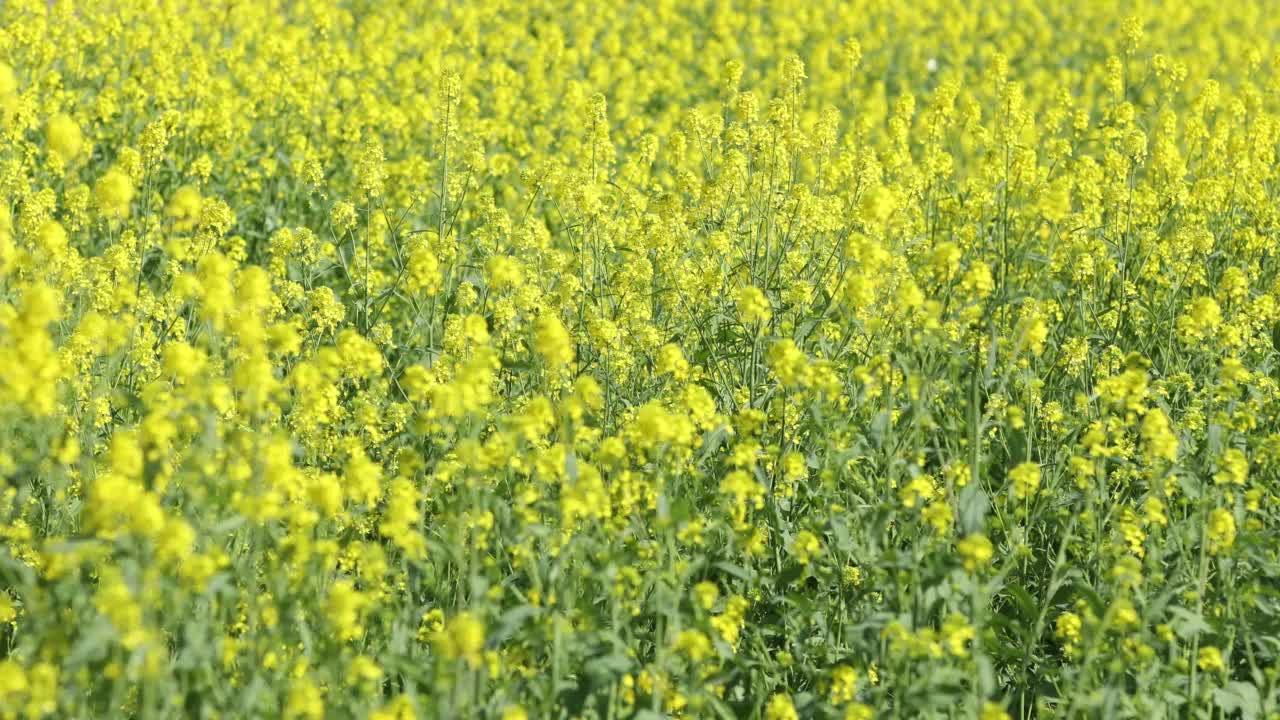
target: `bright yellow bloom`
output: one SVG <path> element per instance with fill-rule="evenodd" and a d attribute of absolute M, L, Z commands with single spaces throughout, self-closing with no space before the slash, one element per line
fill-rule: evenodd
<path fill-rule="evenodd" d="M 133 181 L 123 172 L 116 168 L 111 168 L 98 180 L 95 186 L 95 195 L 99 211 L 108 217 L 119 218 L 127 216 L 130 211 L 130 206 L 134 193 Z"/>
<path fill-rule="evenodd" d="M 745 324 L 767 323 L 772 318 L 772 311 L 769 301 L 760 289 L 752 286 L 744 286 L 737 291 L 735 302 L 741 321 Z"/>
<path fill-rule="evenodd" d="M 798 720 L 799 717 L 791 700 L 786 694 L 779 693 L 772 696 L 766 706 L 764 716 L 766 720 Z"/>
<path fill-rule="evenodd" d="M 1206 530 L 1206 535 L 1209 545 L 1208 549 L 1211 554 L 1219 554 L 1228 550 L 1233 546 L 1236 534 L 1236 524 L 1233 514 L 1228 510 L 1221 507 L 1210 512 Z"/>
<path fill-rule="evenodd" d="M 84 145 L 83 135 L 79 126 L 71 116 L 65 113 L 59 113 L 50 118 L 46 126 L 46 139 L 48 146 L 64 163 L 69 162 L 79 156 L 83 149 Z M 0 91 L 0 95 L 8 94 Z"/>
<path fill-rule="evenodd" d="M 989 539 L 984 534 L 973 534 L 963 539 L 957 543 L 957 549 L 964 561 L 965 568 L 971 572 L 988 565 L 993 557 L 994 549 Z"/>
<path fill-rule="evenodd" d="M 808 531 L 802 531 L 797 533 L 792 542 L 792 552 L 795 557 L 797 562 L 802 565 L 808 565 L 815 555 L 821 551 L 822 547 L 820 542 L 814 534 Z"/>
<path fill-rule="evenodd" d="M 1027 462 L 1015 466 L 1009 473 L 1009 478 L 1012 484 L 1014 498 L 1025 499 L 1034 495 L 1040 486 L 1041 478 L 1040 469 L 1037 463 Z"/>
<path fill-rule="evenodd" d="M 1209 646 L 1200 648 L 1197 658 L 1197 665 L 1202 671 L 1209 672 L 1220 672 L 1224 670 L 1225 666 L 1221 651 L 1215 647 Z"/>
<path fill-rule="evenodd" d="M 435 637 L 435 645 L 439 654 L 448 659 L 462 661 L 473 670 L 479 669 L 483 662 L 482 652 L 485 641 L 485 626 L 473 613 L 463 612 L 448 621 L 445 626 Z"/>

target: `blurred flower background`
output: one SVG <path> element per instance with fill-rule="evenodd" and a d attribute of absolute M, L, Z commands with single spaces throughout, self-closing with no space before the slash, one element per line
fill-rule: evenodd
<path fill-rule="evenodd" d="M 1280 324 L 1280 165 L 1280 20 L 1268 2 L 833 1 L 479 2 L 7 0 L 0 20 L 0 718 L 791 718 L 1280 717 Z"/>

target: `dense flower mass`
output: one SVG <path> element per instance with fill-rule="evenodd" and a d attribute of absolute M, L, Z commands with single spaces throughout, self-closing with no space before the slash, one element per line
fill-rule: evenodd
<path fill-rule="evenodd" d="M 1280 16 L 1262 0 L 1137 2 L 798 0 L 364 2 L 360 0 L 0 1 L 0 720 L 52 718 L 746 718 L 750 719 L 1280 717 L 1280 157 Z"/>

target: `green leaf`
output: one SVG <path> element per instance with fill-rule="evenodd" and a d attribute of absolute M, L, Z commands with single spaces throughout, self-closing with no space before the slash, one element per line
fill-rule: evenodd
<path fill-rule="evenodd" d="M 775 587 L 781 589 L 785 588 L 803 575 L 805 568 L 797 563 L 792 563 L 776 576 L 774 580 Z"/>
<path fill-rule="evenodd" d="M 498 647 L 517 632 L 525 621 L 537 615 L 541 610 L 530 605 L 522 605 L 506 611 L 499 618 L 490 634 L 489 641 L 493 647 Z"/>
<path fill-rule="evenodd" d="M 970 482 L 960 490 L 958 499 L 960 527 L 964 535 L 982 531 L 985 525 L 985 518 L 989 508 L 989 503 L 987 495 L 978 482 Z"/>
<path fill-rule="evenodd" d="M 1012 598 L 1017 606 L 1019 612 L 1020 618 L 1029 624 L 1035 621 L 1038 616 L 1038 606 L 1032 596 L 1025 589 L 1018 585 L 1010 584 L 1006 588 Z"/>
<path fill-rule="evenodd" d="M 1169 612 L 1176 619 L 1170 624 L 1179 637 L 1185 640 L 1189 640 L 1202 633 L 1212 633 L 1212 628 L 1204 619 L 1202 615 L 1179 607 L 1170 607 Z"/>
<path fill-rule="evenodd" d="M 754 573 L 751 571 L 738 565 L 726 562 L 717 562 L 712 566 L 721 571 L 747 582 L 754 581 Z"/>
<path fill-rule="evenodd" d="M 1215 689 L 1213 695 L 1215 704 L 1226 713 L 1239 712 L 1241 720 L 1254 720 L 1261 715 L 1261 700 L 1257 689 L 1253 684 L 1237 681 L 1232 681 L 1222 688 Z"/>
<path fill-rule="evenodd" d="M 81 633 L 80 639 L 63 662 L 64 667 L 74 668 L 86 662 L 100 659 L 106 656 L 109 646 L 115 637 L 115 633 L 111 625 L 105 621 L 99 621 Z"/>

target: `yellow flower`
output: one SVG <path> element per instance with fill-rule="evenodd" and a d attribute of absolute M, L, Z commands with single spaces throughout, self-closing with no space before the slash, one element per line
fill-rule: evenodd
<path fill-rule="evenodd" d="M 0 61 L 0 98 L 6 98 L 16 92 L 18 85 L 17 79 L 13 67 L 7 63 Z"/>
<path fill-rule="evenodd" d="M 782 693 L 778 693 L 771 697 L 766 707 L 764 715 L 765 720 L 798 720 L 799 717 L 790 697 Z"/>
<path fill-rule="evenodd" d="M 1158 459 L 1171 463 L 1176 461 L 1179 445 L 1177 437 L 1173 432 L 1167 415 L 1160 408 L 1153 408 L 1144 416 L 1141 429 L 1141 435 L 1145 444 L 1144 449 L 1148 462 L 1153 462 Z"/>
<path fill-rule="evenodd" d="M 95 186 L 95 195 L 99 211 L 106 216 L 114 218 L 121 218 L 128 215 L 134 192 L 133 182 L 128 175 L 116 168 L 111 168 L 97 182 Z"/>
<path fill-rule="evenodd" d="M 413 720 L 418 716 L 408 695 L 399 695 L 384 706 L 373 711 L 368 715 L 368 720 Z"/>
<path fill-rule="evenodd" d="M 1197 665 L 1202 671 L 1209 672 L 1222 672 L 1225 668 L 1225 664 L 1220 650 L 1215 647 L 1209 646 L 1200 648 L 1197 658 Z"/>
<path fill-rule="evenodd" d="M 383 146 L 375 140 L 369 140 L 364 145 L 355 163 L 355 173 L 357 185 L 365 197 L 375 200 L 383 195 L 387 175 Z"/>
<path fill-rule="evenodd" d="M 715 604 L 719 596 L 719 590 L 715 584 L 709 581 L 702 581 L 694 586 L 694 594 L 700 607 L 706 610 L 710 610 Z"/>
<path fill-rule="evenodd" d="M 783 385 L 789 387 L 798 387 L 807 384 L 811 373 L 808 359 L 804 353 L 798 349 L 794 341 L 789 339 L 783 339 L 771 344 L 767 354 L 770 369 Z"/>
<path fill-rule="evenodd" d="M 551 314 L 544 314 L 538 319 L 535 334 L 535 347 L 551 368 L 559 368 L 572 362 L 575 354 L 572 339 L 559 318 Z"/>
<path fill-rule="evenodd" d="M 343 234 L 352 230 L 356 225 L 358 221 L 357 211 L 353 204 L 347 201 L 340 201 L 333 205 L 330 215 L 330 221 L 335 230 L 339 234 Z"/>
<path fill-rule="evenodd" d="M 516 287 L 523 281 L 524 275 L 521 264 L 514 258 L 506 255 L 495 255 L 486 263 L 486 276 L 490 289 L 496 292 L 510 289 Z"/>
<path fill-rule="evenodd" d="M 818 554 L 822 548 L 821 544 L 816 536 L 812 533 L 808 531 L 800 531 L 794 538 L 792 542 L 792 552 L 795 557 L 797 562 L 801 565 L 808 565 L 814 556 Z"/>
<path fill-rule="evenodd" d="M 874 717 L 874 710 L 871 706 L 861 703 L 852 703 L 846 708 L 844 720 L 872 720 Z"/>
<path fill-rule="evenodd" d="M 14 606 L 12 598 L 5 592 L 0 592 L 0 625 L 12 622 L 17 616 L 17 611 Z"/>
<path fill-rule="evenodd" d="M 1213 298 L 1203 296 L 1195 298 L 1185 309 L 1184 313 L 1177 319 L 1177 324 L 1180 335 L 1184 341 L 1189 343 L 1204 339 L 1216 332 L 1222 323 L 1222 318 L 1220 306 Z"/>
<path fill-rule="evenodd" d="M 1209 553 L 1214 554 L 1219 554 L 1231 548 L 1234 543 L 1236 532 L 1236 523 L 1233 515 L 1229 510 L 1222 508 L 1211 511 L 1206 528 L 1206 535 L 1209 545 Z"/>
<path fill-rule="evenodd" d="M 1218 460 L 1219 470 L 1214 475 L 1215 484 L 1242 486 L 1248 478 L 1249 468 L 1249 460 L 1243 451 L 1237 448 L 1228 448 Z"/>
<path fill-rule="evenodd" d="M 175 230 L 181 232 L 191 230 L 195 228 L 200 219 L 203 200 L 198 188 L 192 185 L 182 185 L 174 192 L 166 208 L 166 213 L 173 221 Z"/>
<path fill-rule="evenodd" d="M 829 695 L 829 701 L 834 705 L 840 705 L 852 701 L 855 696 L 858 678 L 857 673 L 854 669 L 846 665 L 841 665 L 833 670 Z"/>
<path fill-rule="evenodd" d="M 659 349 L 656 368 L 659 373 L 672 375 L 677 381 L 685 381 L 689 376 L 690 366 L 679 346 L 669 343 Z"/>
<path fill-rule="evenodd" d="M 295 680 L 291 683 L 286 703 L 284 708 L 283 717 L 289 720 L 319 720 L 325 716 L 324 694 L 321 688 L 308 678 L 304 676 Z"/>
<path fill-rule="evenodd" d="M 1025 462 L 1014 467 L 1009 473 L 1009 478 L 1012 484 L 1014 496 L 1019 499 L 1025 499 L 1034 495 L 1040 486 L 1041 476 L 1038 464 L 1031 462 Z"/>
<path fill-rule="evenodd" d="M 79 156 L 84 146 L 83 136 L 80 127 L 72 117 L 65 113 L 59 113 L 50 118 L 46 126 L 46 141 L 50 150 L 54 152 L 62 162 L 67 163 Z"/>
<path fill-rule="evenodd" d="M 679 633 L 675 645 L 677 650 L 694 663 L 700 662 L 713 654 L 713 647 L 709 638 L 699 630 L 684 630 Z"/>
<path fill-rule="evenodd" d="M 957 549 L 961 555 L 966 570 L 973 572 L 980 568 L 985 567 L 989 564 L 993 556 L 994 550 L 993 546 L 989 539 L 983 534 L 974 534 L 968 536 L 957 543 Z"/>
<path fill-rule="evenodd" d="M 956 657 L 965 657 L 968 653 L 967 643 L 973 640 L 976 636 L 976 630 L 967 620 L 964 616 L 957 613 L 953 613 L 947 617 L 941 631 L 942 639 L 949 653 Z"/>
<path fill-rule="evenodd" d="M 768 300 L 760 289 L 752 286 L 744 286 L 738 290 L 735 301 L 740 320 L 747 325 L 766 323 L 772 318 L 772 309 Z"/>
<path fill-rule="evenodd" d="M 1055 636 L 1062 642 L 1065 654 L 1072 657 L 1077 651 L 1081 642 L 1083 623 L 1082 619 L 1075 612 L 1065 612 L 1058 617 L 1055 623 Z"/>
<path fill-rule="evenodd" d="M 406 280 L 408 288 L 412 291 L 422 293 L 428 296 L 435 296 L 442 288 L 443 279 L 438 258 L 427 243 L 420 241 L 411 244 L 408 254 Z"/>
<path fill-rule="evenodd" d="M 478 670 L 483 664 L 483 648 L 485 640 L 485 626 L 473 613 L 463 612 L 448 621 L 443 630 L 436 634 L 435 643 L 438 652 L 447 659 L 463 661 L 471 670 Z"/>
<path fill-rule="evenodd" d="M 1005 711 L 1001 705 L 992 702 L 988 702 L 984 704 L 981 714 L 981 720 L 1010 720 L 1010 715 Z"/>
<path fill-rule="evenodd" d="M 724 612 L 712 618 L 709 623 L 720 635 L 722 639 L 732 647 L 737 645 L 745 618 L 746 611 L 750 603 L 742 596 L 734 595 L 728 598 Z"/>
<path fill-rule="evenodd" d="M 720 493 L 729 496 L 733 502 L 731 510 L 735 525 L 742 526 L 748 513 L 752 509 L 761 509 L 764 504 L 764 488 L 747 472 L 740 470 L 735 470 L 726 474 L 719 487 Z"/>
<path fill-rule="evenodd" d="M 346 678 L 349 685 L 358 685 L 378 680 L 383 676 L 383 671 L 372 659 L 364 655 L 357 655 L 348 665 Z"/>
<path fill-rule="evenodd" d="M 16 706 L 18 699 L 26 693 L 28 685 L 26 674 L 18 663 L 12 660 L 7 659 L 0 662 L 0 698 L 12 703 Z"/>
<path fill-rule="evenodd" d="M 360 618 L 370 603 L 368 596 L 356 590 L 352 582 L 348 580 L 340 580 L 331 585 L 326 606 L 326 614 L 338 638 L 342 640 L 351 640 L 357 638 L 363 631 Z"/>

